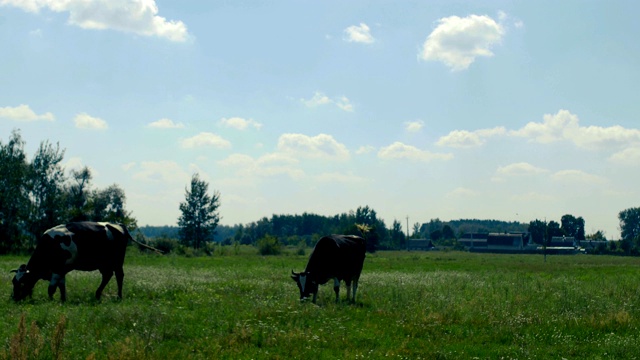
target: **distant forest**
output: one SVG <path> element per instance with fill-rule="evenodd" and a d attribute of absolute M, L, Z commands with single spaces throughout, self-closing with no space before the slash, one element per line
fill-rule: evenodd
<path fill-rule="evenodd" d="M 357 211 L 333 216 L 326 216 L 309 213 L 305 213 L 301 215 L 273 215 L 245 225 L 220 225 L 216 227 L 213 241 L 218 243 L 229 244 L 236 242 L 243 244 L 254 244 L 260 239 L 268 235 L 277 237 L 279 241 L 285 245 L 297 245 L 304 241 L 309 247 L 313 245 L 318 238 L 324 235 L 334 233 L 354 233 L 354 223 L 363 223 L 372 227 L 373 234 L 367 235 L 375 238 L 377 249 L 399 249 L 406 246 L 406 229 L 395 219 L 391 227 L 387 227 L 383 220 L 377 219 L 376 212 L 368 207 L 360 207 Z M 413 224 L 410 238 L 421 239 L 456 239 L 469 232 L 478 233 L 507 232 L 526 232 L 529 224 L 496 220 L 465 219 L 446 221 L 432 218 L 429 222 Z M 180 227 L 174 226 L 143 226 L 139 228 L 146 237 L 151 239 L 158 238 L 178 239 Z"/>

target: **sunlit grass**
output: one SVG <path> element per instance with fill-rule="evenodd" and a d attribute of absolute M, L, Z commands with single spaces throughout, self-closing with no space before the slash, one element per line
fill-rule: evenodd
<path fill-rule="evenodd" d="M 251 358 L 278 359 L 307 358 L 320 359 L 353 358 L 460 359 L 633 358 L 640 354 L 640 284 L 637 280 L 640 258 L 593 256 L 550 256 L 544 264 L 542 256 L 477 254 L 453 252 L 381 252 L 367 256 L 355 306 L 344 302 L 335 304 L 331 285 L 321 287 L 317 306 L 299 302 L 297 288 L 289 278 L 290 270 L 302 270 L 308 257 L 293 255 L 293 250 L 281 256 L 261 257 L 254 248 L 244 248 L 237 254 L 230 249 L 222 256 L 188 258 L 173 256 L 142 255 L 130 248 L 125 266 L 124 300 L 117 301 L 115 281 L 106 288 L 102 302 L 94 301 L 93 294 L 100 281 L 99 273 L 71 272 L 67 280 L 68 302 L 48 301 L 45 282 L 37 284 L 32 300 L 17 304 L 9 300 L 11 275 L 7 272 L 26 260 L 18 257 L 0 257 L 1 298 L 0 338 L 7 339 L 0 349 L 0 358 L 10 358 L 19 332 L 34 331 L 33 339 L 49 344 L 61 335 L 60 320 L 65 319 L 63 339 L 59 340 L 61 357 L 76 359 L 91 358 L 100 359 Z M 33 358 L 52 359 L 52 347 L 46 344 Z M 27 330 L 18 329 L 22 316 Z"/>

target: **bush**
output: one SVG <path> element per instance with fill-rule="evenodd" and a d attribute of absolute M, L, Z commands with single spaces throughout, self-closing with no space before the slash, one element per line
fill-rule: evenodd
<path fill-rule="evenodd" d="M 264 238 L 258 240 L 257 244 L 259 253 L 261 255 L 279 255 L 282 250 L 282 245 L 276 237 L 267 234 Z"/>
<path fill-rule="evenodd" d="M 178 241 L 177 240 L 166 237 L 162 237 L 156 238 L 152 243 L 151 245 L 166 254 L 174 252 L 180 245 Z"/>

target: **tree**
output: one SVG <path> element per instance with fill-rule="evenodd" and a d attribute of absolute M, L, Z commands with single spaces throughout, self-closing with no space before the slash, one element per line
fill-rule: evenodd
<path fill-rule="evenodd" d="M 640 235 L 640 207 L 632 208 L 626 209 L 620 212 L 618 216 L 620 223 L 621 235 L 621 239 L 630 241 L 634 240 L 639 239 Z"/>
<path fill-rule="evenodd" d="M 403 231 L 401 223 L 397 220 L 394 220 L 390 232 L 391 244 L 390 248 L 400 249 L 405 248 L 405 235 Z"/>
<path fill-rule="evenodd" d="M 28 174 L 28 165 L 24 148 L 24 143 L 18 130 L 14 130 L 11 135 L 7 144 L 5 145 L 0 142 L 0 253 L 5 253 L 21 246 L 24 230 L 21 226 L 22 221 L 28 216 L 29 201 L 26 186 Z"/>
<path fill-rule="evenodd" d="M 69 213 L 68 217 L 70 221 L 85 221 L 90 219 L 88 204 L 90 195 L 91 195 L 90 188 L 92 177 L 91 170 L 86 166 L 79 170 L 72 170 L 71 173 L 72 183 L 67 188 L 68 209 Z"/>
<path fill-rule="evenodd" d="M 31 202 L 29 220 L 29 228 L 31 233 L 37 236 L 49 228 L 61 223 L 65 222 L 65 206 L 64 202 L 65 196 L 64 184 L 66 179 L 61 163 L 64 157 L 64 149 L 61 150 L 58 143 L 54 146 L 47 141 L 42 141 L 30 164 L 30 171 L 28 183 L 29 197 Z"/>
<path fill-rule="evenodd" d="M 442 229 L 442 235 L 443 239 L 447 240 L 456 239 L 455 234 L 451 226 L 447 225 L 444 225 Z"/>
<path fill-rule="evenodd" d="M 540 220 L 536 219 L 535 221 L 531 221 L 528 228 L 528 232 L 531 234 L 531 238 L 534 243 L 542 245 L 546 245 L 547 237 L 547 224 Z"/>
<path fill-rule="evenodd" d="M 564 234 L 561 229 L 559 223 L 552 220 L 547 225 L 547 234 L 549 241 L 554 237 L 560 237 L 564 235 Z"/>
<path fill-rule="evenodd" d="M 194 248 L 199 249 L 202 244 L 211 240 L 220 219 L 219 215 L 217 211 L 220 205 L 220 192 L 214 191 L 210 196 L 208 193 L 208 183 L 200 179 L 198 173 L 194 173 L 191 179 L 190 188 L 185 188 L 185 202 L 181 202 L 179 207 L 182 213 L 178 220 L 178 224 L 180 227 L 180 237 L 183 244 Z"/>
<path fill-rule="evenodd" d="M 604 232 L 605 231 L 599 230 L 594 233 L 586 236 L 586 240 L 595 241 L 605 241 L 607 240 Z"/>
<path fill-rule="evenodd" d="M 94 190 L 90 195 L 88 207 L 91 212 L 91 220 L 96 221 L 103 221 L 123 224 L 130 229 L 135 229 L 137 226 L 137 222 L 125 208 L 126 198 L 124 190 L 116 184 L 110 186 L 103 190 Z"/>
<path fill-rule="evenodd" d="M 567 214 L 561 217 L 561 229 L 564 235 L 568 236 L 573 237 L 577 240 L 585 240 L 585 233 L 584 229 L 585 223 L 584 219 L 581 217 L 577 218 L 569 214 Z"/>

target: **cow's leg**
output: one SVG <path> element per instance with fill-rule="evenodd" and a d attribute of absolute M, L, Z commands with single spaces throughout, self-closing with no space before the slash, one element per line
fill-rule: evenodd
<path fill-rule="evenodd" d="M 315 304 L 317 299 L 317 291 L 313 293 L 313 297 L 312 302 L 313 303 Z"/>
<path fill-rule="evenodd" d="M 359 278 L 355 278 L 353 282 L 353 291 L 352 300 L 355 305 L 356 299 L 356 293 L 357 291 Z"/>
<path fill-rule="evenodd" d="M 102 292 L 110 280 L 113 275 L 113 270 L 111 269 L 107 269 L 109 270 L 100 270 L 100 271 L 102 275 L 102 280 L 100 285 L 96 291 L 95 295 L 98 300 L 100 299 Z"/>
<path fill-rule="evenodd" d="M 334 289 L 336 296 L 336 303 L 340 302 L 339 301 L 339 293 L 340 281 L 336 278 L 334 278 Z"/>
<path fill-rule="evenodd" d="M 350 279 L 346 279 L 345 281 L 346 287 L 347 299 L 348 303 L 350 301 L 351 285 L 351 281 Z"/>
<path fill-rule="evenodd" d="M 58 286 L 60 290 L 61 297 L 61 301 L 64 302 L 66 301 L 66 281 L 65 276 L 62 276 L 58 283 Z"/>
<path fill-rule="evenodd" d="M 57 288 L 59 283 L 62 278 L 62 276 L 54 273 L 51 277 L 50 283 L 48 289 L 48 294 L 50 299 L 52 300 Z"/>
<path fill-rule="evenodd" d="M 120 268 L 116 269 L 115 273 L 118 289 L 118 298 L 121 299 L 122 299 L 122 292 L 123 284 L 124 272 L 121 266 Z"/>

